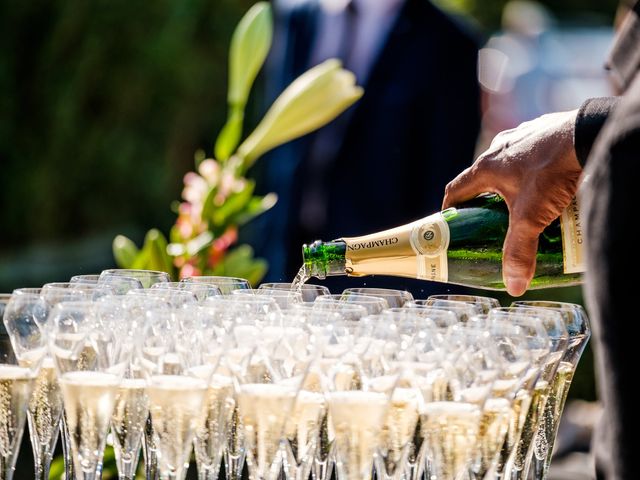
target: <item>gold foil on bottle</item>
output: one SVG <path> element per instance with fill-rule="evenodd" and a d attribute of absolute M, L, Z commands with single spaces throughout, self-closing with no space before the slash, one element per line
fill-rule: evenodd
<path fill-rule="evenodd" d="M 369 235 L 342 239 L 347 244 L 345 269 L 350 275 L 359 276 L 376 274 L 400 276 L 444 282 L 448 282 L 447 250 L 449 243 L 449 228 L 441 213 L 437 213 L 409 224 Z"/>
<path fill-rule="evenodd" d="M 581 273 L 585 271 L 585 267 L 583 249 L 584 241 L 582 227 L 580 205 L 576 196 L 562 213 L 560 218 L 561 222 L 563 252 L 564 266 L 564 274 Z"/>

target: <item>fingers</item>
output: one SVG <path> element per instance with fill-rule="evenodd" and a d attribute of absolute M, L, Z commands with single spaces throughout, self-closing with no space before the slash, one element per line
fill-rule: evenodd
<path fill-rule="evenodd" d="M 483 169 L 478 168 L 476 163 L 462 172 L 446 186 L 443 200 L 442 209 L 445 209 L 473 198 L 486 191 L 484 183 L 484 178 Z"/>
<path fill-rule="evenodd" d="M 512 218 L 505 239 L 503 253 L 503 280 L 508 292 L 512 296 L 520 296 L 525 293 L 534 275 L 536 266 L 536 256 L 540 231 L 527 221 L 520 221 Z"/>

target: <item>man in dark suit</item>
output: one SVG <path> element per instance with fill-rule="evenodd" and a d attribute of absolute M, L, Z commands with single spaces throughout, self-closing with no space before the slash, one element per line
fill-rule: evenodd
<path fill-rule="evenodd" d="M 340 58 L 365 89 L 365 94 L 354 106 L 324 128 L 276 150 L 256 166 L 259 188 L 279 194 L 278 204 L 255 225 L 260 234 L 250 240 L 259 254 L 270 262 L 268 280 L 291 281 L 301 264 L 301 245 L 316 240 L 371 233 L 415 220 L 439 209 L 442 193 L 448 179 L 471 163 L 479 126 L 479 89 L 476 76 L 477 44 L 465 29 L 426 0 L 306 0 L 286 8 L 283 1 L 275 3 L 276 23 L 272 53 L 267 66 L 268 99 L 272 100 L 295 78 L 309 68 L 330 57 Z M 421 297 L 444 287 L 415 281 L 387 277 L 374 279 L 327 279 L 327 285 L 338 293 L 343 287 L 363 284 L 414 289 Z"/>
<path fill-rule="evenodd" d="M 510 210 L 510 224 L 504 247 L 503 268 L 507 288 L 512 295 L 521 295 L 526 290 L 535 270 L 535 254 L 540 232 L 566 207 L 580 185 L 583 217 L 587 219 L 584 233 L 586 252 L 585 298 L 593 325 L 600 395 L 604 405 L 604 414 L 594 445 L 598 478 L 609 480 L 630 480 L 638 478 L 635 442 L 639 423 L 637 402 L 631 392 L 639 378 L 632 354 L 638 347 L 640 332 L 637 320 L 638 272 L 640 268 L 637 237 L 632 232 L 637 216 L 638 181 L 640 176 L 640 5 L 638 1 L 629 10 L 616 38 L 608 64 L 612 80 L 622 96 L 618 98 L 592 99 L 585 102 L 579 110 L 546 115 L 498 135 L 489 149 L 447 186 L 444 208 L 486 191 L 500 192 L 505 198 Z"/>

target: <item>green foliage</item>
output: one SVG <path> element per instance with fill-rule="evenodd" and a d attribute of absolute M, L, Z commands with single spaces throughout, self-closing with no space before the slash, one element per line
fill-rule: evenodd
<path fill-rule="evenodd" d="M 235 276 L 249 280 L 252 285 L 257 285 L 266 273 L 268 265 L 263 259 L 253 259 L 253 249 L 248 245 L 241 245 L 230 251 L 220 263 L 212 270 L 212 275 Z"/>
<path fill-rule="evenodd" d="M 180 177 L 191 168 L 193 151 L 203 146 L 211 150 L 211 133 L 225 123 L 225 111 L 219 107 L 226 103 L 227 54 L 233 27 L 253 2 L 248 0 L 193 0 L 141 2 L 115 0 L 48 2 L 40 1 L 2 2 L 0 9 L 0 137 L 0 203 L 4 208 L 0 249 L 23 245 L 30 240 L 68 239 L 128 226 L 159 227 L 165 232 L 174 219 L 167 207 L 180 193 Z"/>
<path fill-rule="evenodd" d="M 138 251 L 132 242 L 119 235 L 113 242 L 114 256 L 120 267 L 145 268 L 170 272 L 176 277 L 200 275 L 223 275 L 244 277 L 257 284 L 266 271 L 267 265 L 263 260 L 253 259 L 253 251 L 248 245 L 229 250 L 237 240 L 238 228 L 272 207 L 276 200 L 275 195 L 254 196 L 255 181 L 244 176 L 248 168 L 265 152 L 285 142 L 305 134 L 326 124 L 359 99 L 363 92 L 362 88 L 355 85 L 355 75 L 342 68 L 338 60 L 330 59 L 304 73 L 282 92 L 255 129 L 239 147 L 244 111 L 251 88 L 271 46 L 272 32 L 271 6 L 265 2 L 259 2 L 250 9 L 236 27 L 230 49 L 228 99 L 229 117 L 218 138 L 215 148 L 217 159 L 203 157 L 199 150 L 196 154 L 196 172 L 189 172 L 184 176 L 183 202 L 173 206 L 178 217 L 170 234 L 171 244 L 167 245 L 165 238 L 156 230 L 150 231 L 142 249 Z"/>
<path fill-rule="evenodd" d="M 220 133 L 215 144 L 215 155 L 218 160 L 223 161 L 227 160 L 234 151 L 241 139 L 244 116 L 244 109 L 247 103 L 252 85 L 265 60 L 271 46 L 273 31 L 271 10 L 267 2 L 259 2 L 252 7 L 241 20 L 234 32 L 231 42 L 229 58 L 229 74 L 228 105 L 229 111 L 227 121 Z"/>

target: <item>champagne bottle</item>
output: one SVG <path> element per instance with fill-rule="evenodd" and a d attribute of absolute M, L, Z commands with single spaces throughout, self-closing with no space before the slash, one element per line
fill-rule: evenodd
<path fill-rule="evenodd" d="M 450 208 L 409 224 L 373 234 L 324 242 L 319 240 L 309 245 L 303 245 L 303 261 L 307 274 L 321 279 L 333 275 L 363 276 L 368 275 L 389 275 L 430 280 L 486 289 L 505 290 L 502 278 L 502 248 L 508 225 L 508 209 L 502 197 L 494 194 L 484 194 L 455 208 Z M 558 287 L 579 284 L 584 267 L 582 249 L 583 242 L 578 201 L 574 199 L 560 217 L 544 230 L 539 239 L 536 270 L 530 288 Z"/>

